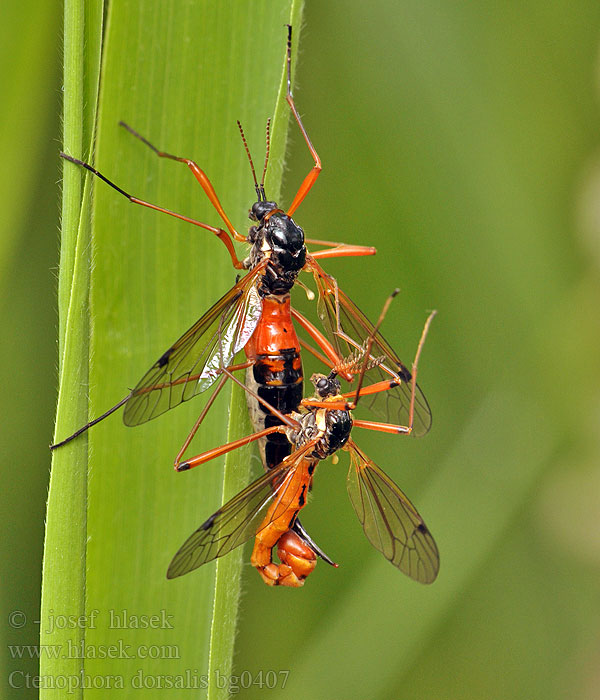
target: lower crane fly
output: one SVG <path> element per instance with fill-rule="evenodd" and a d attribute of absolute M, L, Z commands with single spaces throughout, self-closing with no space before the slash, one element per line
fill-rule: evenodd
<path fill-rule="evenodd" d="M 302 366 L 300 358 L 300 345 L 333 367 L 344 357 L 362 347 L 373 330 L 373 325 L 339 288 L 335 279 L 324 273 L 317 260 L 334 257 L 372 255 L 376 251 L 373 247 L 340 244 L 305 238 L 303 230 L 292 220 L 292 215 L 313 186 L 321 170 L 321 162 L 297 111 L 291 91 L 291 29 L 288 25 L 287 54 L 287 102 L 314 161 L 314 165 L 303 181 L 286 213 L 265 196 L 264 182 L 269 158 L 269 121 L 267 125 L 266 154 L 262 178 L 259 184 L 242 127 L 238 125 L 250 164 L 257 198 L 250 211 L 251 226 L 247 237 L 238 233 L 227 216 L 207 175 L 194 161 L 161 151 L 125 123 L 120 124 L 159 156 L 187 164 L 225 224 L 225 229 L 209 225 L 132 196 L 89 164 L 64 153 L 63 158 L 88 170 L 132 202 L 167 214 L 212 232 L 225 244 L 235 269 L 248 269 L 247 274 L 162 355 L 130 393 L 110 409 L 52 447 L 61 447 L 124 405 L 123 421 L 130 426 L 142 424 L 217 384 L 216 388 L 174 461 L 176 468 L 208 409 L 230 374 L 220 372 L 224 366 L 231 371 L 246 369 L 248 384 L 269 400 L 260 413 L 252 396 L 248 395 L 256 428 L 283 424 L 267 406 L 271 405 L 285 415 L 298 409 L 302 396 Z M 424 435 L 432 424 L 429 406 L 418 386 L 410 390 L 411 374 L 378 331 L 372 340 L 375 351 L 386 360 L 365 373 L 369 382 L 392 381 L 396 385 L 384 396 L 374 391 L 369 397 L 370 408 L 385 420 L 406 424 L 411 400 L 413 405 L 413 435 Z M 318 293 L 318 312 L 325 328 L 325 336 L 290 305 L 290 290 L 297 283 L 300 270 L 313 274 Z M 285 435 L 270 433 L 264 439 L 263 459 L 266 469 L 276 466 L 292 449 Z M 296 518 L 293 526 L 299 538 L 327 561 L 332 563 L 309 537 Z M 232 241 L 244 241 L 250 245 L 249 255 L 240 261 Z M 320 350 L 297 338 L 292 320 L 301 327 Z M 244 348 L 247 362 L 236 365 L 232 364 L 235 355 Z M 308 254 L 305 243 L 321 245 L 324 249 Z M 285 386 L 276 387 L 285 372 Z M 350 381 L 351 375 L 342 371 L 340 376 Z"/>
<path fill-rule="evenodd" d="M 418 512 L 403 492 L 356 444 L 351 436 L 352 426 L 399 434 L 411 434 L 413 426 L 417 365 L 434 312 L 428 317 L 419 342 L 413 365 L 408 425 L 395 425 L 354 419 L 351 414 L 361 397 L 392 391 L 395 387 L 392 380 L 362 387 L 367 370 L 382 363 L 383 358 L 371 355 L 375 334 L 397 289 L 386 303 L 372 335 L 363 348 L 333 368 L 329 375 L 315 374 L 311 379 L 316 394 L 311 398 L 302 400 L 298 409 L 287 416 L 270 407 L 281 423 L 186 460 L 178 465 L 178 471 L 185 471 L 270 434 L 284 434 L 294 449 L 290 454 L 209 517 L 182 545 L 168 567 L 167 578 L 179 577 L 214 559 L 224 555 L 254 536 L 255 543 L 250 561 L 267 585 L 301 586 L 316 564 L 316 558 L 310 550 L 302 549 L 291 530 L 300 510 L 306 505 L 317 464 L 341 449 L 349 451 L 351 463 L 348 478 L 348 490 L 351 502 L 369 540 L 391 563 L 412 579 L 425 584 L 434 582 L 439 569 L 439 553 L 434 540 Z M 338 374 L 359 375 L 356 390 L 342 394 Z M 272 561 L 276 546 L 280 564 Z"/>

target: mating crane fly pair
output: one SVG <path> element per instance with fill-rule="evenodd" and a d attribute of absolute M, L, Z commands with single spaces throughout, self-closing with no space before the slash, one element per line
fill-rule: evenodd
<path fill-rule="evenodd" d="M 430 584 L 437 575 L 440 560 L 434 540 L 414 507 L 391 479 L 359 450 L 350 435 L 352 426 L 399 434 L 425 435 L 431 424 L 430 408 L 416 381 L 417 362 L 432 316 L 427 319 L 411 373 L 378 331 L 389 303 L 374 326 L 317 263 L 322 258 L 374 255 L 375 248 L 308 239 L 291 217 L 316 181 L 322 164 L 298 113 L 291 92 L 291 29 L 288 25 L 287 56 L 287 102 L 314 161 L 286 213 L 265 196 L 264 181 L 269 155 L 269 121 L 263 178 L 259 184 L 242 127 L 238 124 L 253 176 L 257 198 L 248 215 L 253 222 L 246 237 L 238 233 L 227 216 L 208 177 L 194 161 L 161 151 L 124 123 L 120 124 L 160 156 L 187 164 L 224 223 L 225 228 L 211 226 L 130 195 L 90 165 L 63 152 L 60 156 L 90 171 L 133 203 L 160 211 L 212 232 L 224 243 L 235 267 L 249 272 L 162 355 L 130 393 L 108 411 L 52 447 L 59 448 L 124 405 L 123 421 L 129 426 L 140 425 L 212 387 L 212 393 L 175 459 L 175 471 L 184 471 L 253 441 L 258 441 L 266 473 L 208 519 L 177 552 L 168 570 L 168 578 L 178 577 L 256 537 L 252 562 L 268 585 L 300 586 L 315 567 L 317 556 L 333 564 L 303 528 L 297 514 L 306 503 L 316 464 L 341 448 L 350 452 L 349 495 L 368 538 L 392 563 L 416 581 Z M 229 378 L 245 388 L 254 434 L 186 460 L 185 452 L 218 394 Z M 290 304 L 290 292 L 302 270 L 313 274 L 318 294 L 317 310 L 326 332 L 322 333 Z M 330 373 L 313 377 L 315 397 L 303 399 L 301 346 L 330 368 Z M 361 398 L 386 423 L 352 419 L 351 412 Z M 248 256 L 241 261 L 237 256 L 233 240 L 250 244 Z M 342 394 L 338 377 L 350 382 L 358 377 L 356 389 Z M 295 321 L 318 348 L 297 337 Z M 243 348 L 247 361 L 233 365 L 234 358 Z M 273 563 L 272 552 L 276 546 L 281 564 Z M 305 243 L 323 246 L 310 254 Z M 234 374 L 246 370 L 245 384 Z"/>

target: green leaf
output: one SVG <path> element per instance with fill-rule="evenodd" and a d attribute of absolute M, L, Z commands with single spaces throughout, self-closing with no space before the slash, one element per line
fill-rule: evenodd
<path fill-rule="evenodd" d="M 42 644 L 55 645 L 63 651 L 60 659 L 45 655 L 40 657 L 40 673 L 49 678 L 75 677 L 82 669 L 82 660 L 64 651 L 70 644 L 76 647 L 85 640 L 83 625 L 55 627 L 54 617 L 76 620 L 84 620 L 86 592 L 85 586 L 87 499 L 86 469 L 87 440 L 86 436 L 54 457 L 49 489 L 43 573 L 40 638 Z M 61 263 L 59 278 L 60 331 L 59 336 L 60 368 L 56 432 L 59 436 L 68 426 L 87 422 L 86 395 L 81 390 L 88 382 L 89 325 L 88 320 L 88 293 L 90 277 L 90 188 L 89 177 L 82 194 L 81 174 L 68 167 L 63 180 Z M 64 97 L 64 150 L 81 151 L 86 138 L 91 153 L 92 127 L 96 106 L 94 87 L 96 92 L 99 78 L 99 56 L 102 27 L 102 4 L 73 2 L 65 4 Z M 41 690 L 42 697 L 60 697 L 64 688 Z M 81 697 L 83 691 L 78 687 L 75 697 Z M 84 119 L 84 98 L 87 105 L 87 115 Z M 88 40 L 84 46 L 84 32 Z"/>
<path fill-rule="evenodd" d="M 170 466 L 204 402 L 199 398 L 141 427 L 127 429 L 116 414 L 55 454 L 49 496 L 44 572 L 42 630 L 54 615 L 73 622 L 65 629 L 42 633 L 43 644 L 84 645 L 86 658 L 43 660 L 42 672 L 54 678 L 70 675 L 80 679 L 79 696 L 105 693 L 110 683 L 112 698 L 136 689 L 160 688 L 180 697 L 178 686 L 209 689 L 210 697 L 224 697 L 227 691 L 213 682 L 226 677 L 231 668 L 241 565 L 239 553 L 181 579 L 166 581 L 168 561 L 189 533 L 247 480 L 251 461 L 246 453 L 232 454 L 225 472 L 218 460 L 188 473 L 175 474 Z M 110 4 L 104 39 L 94 165 L 132 195 L 216 226 L 221 220 L 185 165 L 162 159 L 117 125 L 122 119 L 163 150 L 195 159 L 209 176 L 230 219 L 243 232 L 254 193 L 248 163 L 234 120 L 241 120 L 256 163 L 263 161 L 266 119 L 274 116 L 268 196 L 278 198 L 288 115 L 282 108 L 286 23 L 299 24 L 300 3 L 155 2 Z M 56 438 L 61 438 L 119 401 L 158 357 L 235 282 L 235 272 L 220 241 L 206 231 L 132 204 L 98 180 L 93 182 L 94 203 L 88 244 L 89 199 L 84 187 L 80 212 L 75 212 L 83 171 L 66 161 L 63 225 L 76 232 L 64 233 L 63 276 L 59 305 L 66 334 L 61 346 L 61 378 Z M 65 150 L 80 158 L 93 120 L 93 99 L 80 82 L 94 67 L 94 36 L 100 36 L 99 12 L 95 32 L 87 30 L 82 6 L 74 6 L 65 28 L 75 33 L 64 45 L 76 55 L 67 65 L 76 88 L 65 97 Z M 224 391 L 210 412 L 188 454 L 195 454 L 249 431 L 243 395 L 234 391 L 229 409 Z M 45 690 L 44 697 L 61 697 L 62 690 Z M 260 28 L 259 38 L 248 27 Z"/>

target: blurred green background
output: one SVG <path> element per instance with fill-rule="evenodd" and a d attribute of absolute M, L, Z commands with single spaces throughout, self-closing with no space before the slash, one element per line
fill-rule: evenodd
<path fill-rule="evenodd" d="M 443 558 L 440 578 L 425 589 L 399 575 L 366 541 L 345 494 L 346 457 L 336 466 L 322 464 L 303 523 L 340 566 L 337 571 L 320 564 L 302 591 L 268 590 L 248 565 L 238 638 L 237 671 L 290 670 L 286 693 L 295 698 L 597 698 L 600 694 L 600 404 L 599 359 L 600 165 L 598 60 L 600 8 L 595 2 L 447 3 L 377 1 L 336 3 L 307 1 L 295 96 L 325 169 L 296 216 L 309 236 L 378 246 L 377 258 L 333 261 L 326 267 L 368 315 L 375 316 L 386 294 L 397 285 L 403 290 L 386 320 L 384 334 L 409 363 L 428 309 L 439 309 L 422 358 L 420 381 L 434 412 L 434 426 L 427 438 L 417 441 L 360 433 L 354 439 L 396 480 L 416 504 L 436 538 Z M 2 502 L 1 579 L 3 644 L 36 643 L 43 527 L 56 382 L 55 273 L 58 255 L 61 9 L 42 0 L 3 4 L 0 43 L 2 88 L 0 262 L 4 384 L 2 395 Z M 284 202 L 290 198 L 312 163 L 293 126 Z M 22 610 L 30 622 L 21 630 L 6 624 L 12 610 Z M 262 697 L 268 690 L 252 687 L 243 697 Z M 35 662 L 17 664 L 34 672 Z"/>

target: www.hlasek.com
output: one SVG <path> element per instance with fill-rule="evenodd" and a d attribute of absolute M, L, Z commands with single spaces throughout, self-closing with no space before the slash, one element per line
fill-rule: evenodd
<path fill-rule="evenodd" d="M 8 677 L 8 686 L 14 689 L 51 689 L 62 690 L 68 695 L 79 691 L 92 689 L 115 690 L 127 687 L 134 689 L 206 689 L 210 687 L 226 690 L 232 695 L 243 689 L 254 687 L 262 689 L 285 689 L 290 670 L 263 670 L 252 672 L 245 670 L 238 674 L 226 674 L 217 670 L 211 674 L 200 674 L 198 669 L 185 669 L 181 674 L 149 674 L 140 669 L 130 677 L 122 675 L 97 675 L 85 674 L 83 670 L 79 674 L 65 675 L 34 675 L 21 670 L 12 671 Z"/>
<path fill-rule="evenodd" d="M 8 645 L 9 656 L 14 659 L 31 659 L 36 658 L 61 659 L 181 659 L 179 645 L 136 645 L 126 644 L 122 638 L 111 644 L 86 644 L 84 640 L 75 641 L 69 639 L 63 644 L 23 645 Z"/>

